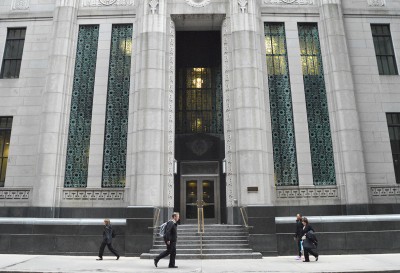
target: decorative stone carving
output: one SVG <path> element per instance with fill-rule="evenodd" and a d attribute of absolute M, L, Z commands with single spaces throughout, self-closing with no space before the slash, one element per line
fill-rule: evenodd
<path fill-rule="evenodd" d="M 71 200 L 69 201 L 81 200 L 94 201 L 92 200 L 113 201 L 124 201 L 124 194 L 125 190 L 123 189 L 87 189 L 83 188 L 81 189 L 64 189 L 63 192 L 63 200 Z"/>
<path fill-rule="evenodd" d="M 315 4 L 314 0 L 264 0 L 264 4 L 285 4 L 302 5 L 313 5 Z"/>
<path fill-rule="evenodd" d="M 385 0 L 368 0 L 368 5 L 371 6 L 384 6 L 386 5 Z"/>
<path fill-rule="evenodd" d="M 209 4 L 210 2 L 210 0 L 186 0 L 187 4 L 193 7 L 199 8 L 197 7 L 203 7 Z"/>
<path fill-rule="evenodd" d="M 157 7 L 159 4 L 159 0 L 149 0 L 149 2 L 150 10 L 151 14 L 156 14 L 157 12 Z"/>
<path fill-rule="evenodd" d="M 224 110 L 225 108 L 224 117 L 225 130 L 226 144 L 225 143 L 226 150 L 226 177 L 227 205 L 231 207 L 238 205 L 233 201 L 235 200 L 233 190 L 233 172 L 232 168 L 233 156 L 232 119 L 230 93 L 230 80 L 229 76 L 231 59 L 230 58 L 230 50 L 229 46 L 231 42 L 230 39 L 231 30 L 230 29 L 230 19 L 225 19 L 222 24 L 223 44 L 223 57 L 223 90 Z"/>
<path fill-rule="evenodd" d="M 92 7 L 111 6 L 133 6 L 134 4 L 134 0 L 82 0 L 82 6 L 85 7 Z"/>
<path fill-rule="evenodd" d="M 169 63 L 168 74 L 169 72 L 168 85 L 168 173 L 167 196 L 168 207 L 174 207 L 174 150 L 175 126 L 174 128 L 175 120 L 175 25 L 173 20 L 170 20 L 169 25 L 169 54 L 168 59 Z"/>
<path fill-rule="evenodd" d="M 280 199 L 290 199 L 311 198 L 338 198 L 338 191 L 337 187 L 317 187 L 313 186 L 311 187 L 281 187 L 277 188 L 277 198 Z"/>
<path fill-rule="evenodd" d="M 30 189 L 8 189 L 4 188 L 0 190 L 0 200 L 26 200 L 30 199 L 30 195 L 31 191 Z"/>
<path fill-rule="evenodd" d="M 241 13 L 245 13 L 247 12 L 247 8 L 248 2 L 247 0 L 238 0 L 238 2 L 239 8 Z"/>
<path fill-rule="evenodd" d="M 372 197 L 400 197 L 400 184 L 399 186 L 393 185 L 395 186 L 371 186 L 370 188 L 370 192 Z"/>
<path fill-rule="evenodd" d="M 31 0 L 13 0 L 12 3 L 11 10 L 27 10 L 29 9 L 30 1 Z"/>

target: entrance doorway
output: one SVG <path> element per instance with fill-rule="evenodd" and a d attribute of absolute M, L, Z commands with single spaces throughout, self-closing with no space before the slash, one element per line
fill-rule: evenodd
<path fill-rule="evenodd" d="M 217 182 L 218 177 L 195 177 L 189 178 L 187 177 L 182 179 L 183 184 L 181 188 L 183 192 L 182 195 L 185 198 L 182 198 L 183 206 L 182 205 L 184 218 L 186 223 L 196 223 L 198 218 L 198 209 L 202 208 L 204 212 L 204 217 L 205 223 L 218 223 L 218 212 L 217 208 L 219 207 L 217 196 L 218 191 Z"/>
<path fill-rule="evenodd" d="M 225 222 L 226 199 L 225 194 L 226 181 L 220 167 L 225 156 L 224 141 L 223 112 L 222 83 L 221 54 L 221 31 L 176 31 L 176 74 L 175 105 L 175 157 L 178 162 L 178 171 L 175 180 L 175 210 L 181 212 L 182 223 L 190 223 L 197 222 L 197 210 L 200 205 L 204 210 L 205 222 L 210 223 L 221 223 Z"/>

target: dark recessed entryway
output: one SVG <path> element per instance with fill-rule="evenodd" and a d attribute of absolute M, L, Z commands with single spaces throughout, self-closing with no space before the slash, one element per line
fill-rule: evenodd
<path fill-rule="evenodd" d="M 202 205 L 206 223 L 226 223 L 226 184 L 224 175 L 222 171 L 222 161 L 225 157 L 224 140 L 223 113 L 221 56 L 221 31 L 177 31 L 176 36 L 176 73 L 175 156 L 178 162 L 178 173 L 175 179 L 175 210 L 181 211 L 181 218 L 183 223 L 197 222 L 198 207 Z"/>

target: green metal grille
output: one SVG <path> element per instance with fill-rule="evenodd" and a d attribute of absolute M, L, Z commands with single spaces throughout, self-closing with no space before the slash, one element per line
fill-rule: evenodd
<path fill-rule="evenodd" d="M 307 24 L 298 24 L 302 64 L 308 122 L 313 176 L 314 185 L 336 185 L 334 161 L 331 132 L 330 127 L 328 106 L 324 76 L 321 53 L 317 23 Z"/>
<path fill-rule="evenodd" d="M 96 62 L 99 32 L 99 25 L 80 25 L 79 29 L 73 87 L 72 92 L 70 117 L 68 138 L 64 187 L 86 187 L 87 183 L 88 166 L 91 126 L 92 115 L 93 97 L 95 78 Z"/>
<path fill-rule="evenodd" d="M 273 150 L 275 178 L 275 184 L 281 186 L 291 186 L 298 185 L 298 173 L 293 112 L 288 62 L 284 23 L 265 23 L 264 28 L 265 32 L 266 56 L 268 72 L 269 91 L 271 115 Z"/>
<path fill-rule="evenodd" d="M 124 187 L 126 179 L 126 156 L 127 142 L 128 120 L 129 97 L 132 37 L 132 24 L 123 24 L 121 25 L 113 25 L 112 29 L 111 48 L 109 67 L 107 100 L 106 111 L 105 133 L 103 161 L 102 187 Z"/>

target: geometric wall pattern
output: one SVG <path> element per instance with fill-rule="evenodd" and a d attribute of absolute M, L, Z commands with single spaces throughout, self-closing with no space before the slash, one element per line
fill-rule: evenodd
<path fill-rule="evenodd" d="M 87 187 L 88 166 L 91 126 L 94 86 L 95 80 L 96 62 L 99 33 L 99 25 L 80 25 L 79 30 L 73 84 L 71 99 L 71 106 L 69 126 L 64 187 L 68 188 L 73 187 Z"/>
<path fill-rule="evenodd" d="M 130 88 L 130 76 L 132 45 L 132 24 L 119 24 L 112 27 L 111 48 L 109 65 L 107 97 L 106 112 L 104 145 L 102 178 L 102 187 L 107 188 L 112 188 L 125 187 L 126 175 L 126 157 L 128 125 L 129 92 Z"/>
<path fill-rule="evenodd" d="M 336 185 L 334 160 L 328 106 L 322 61 L 318 29 L 318 27 L 316 23 L 304 23 L 298 24 L 303 75 L 305 94 L 309 134 L 313 179 L 314 185 Z"/>
<path fill-rule="evenodd" d="M 279 186 L 294 186 L 298 185 L 298 171 L 296 150 L 295 133 L 293 115 L 293 111 L 287 51 L 285 28 L 283 23 L 265 23 L 264 27 L 265 33 L 266 57 L 268 74 L 269 94 L 271 117 L 272 134 L 274 167 L 274 174 L 275 184 Z"/>

